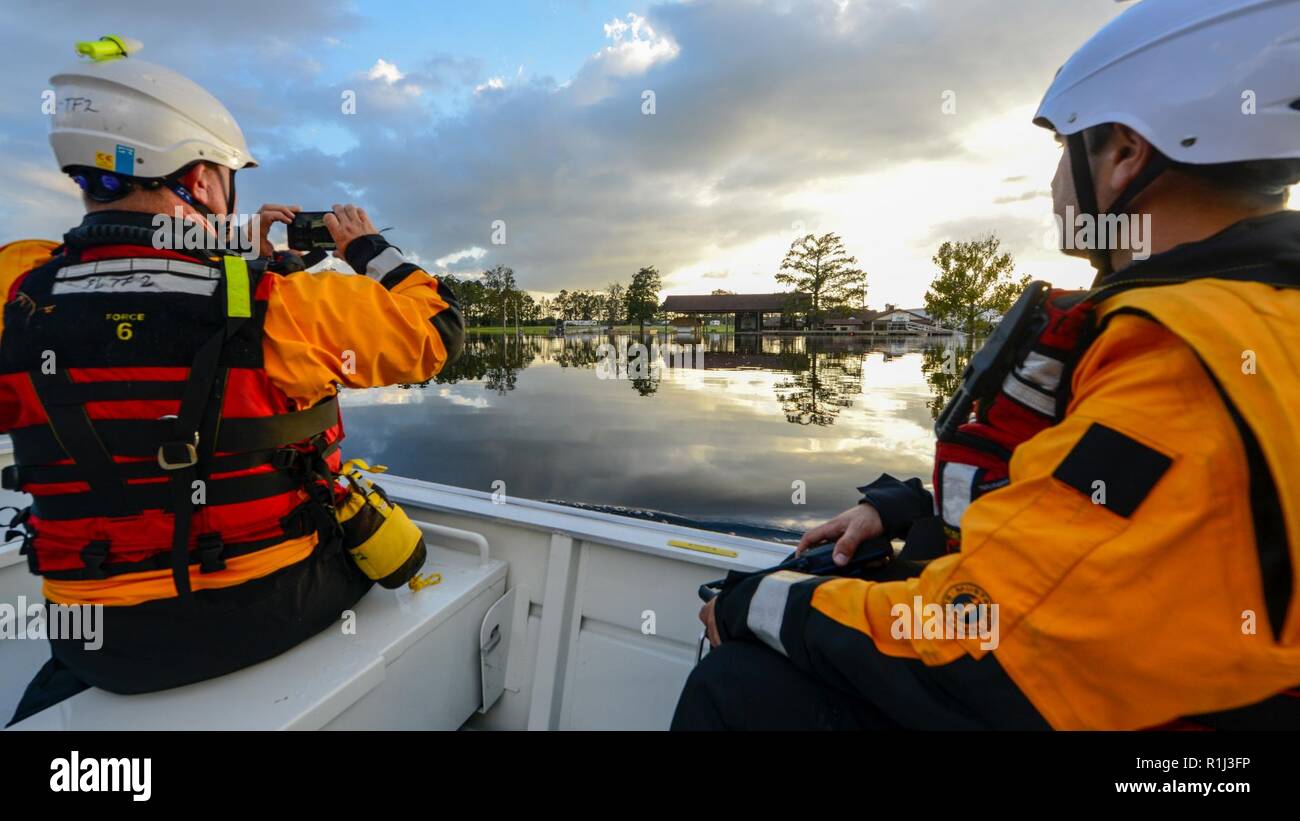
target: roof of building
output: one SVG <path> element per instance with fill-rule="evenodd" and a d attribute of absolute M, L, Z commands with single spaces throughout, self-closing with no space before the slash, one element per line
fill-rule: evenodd
<path fill-rule="evenodd" d="M 922 324 L 937 325 L 934 321 L 924 310 L 919 308 L 911 309 L 895 307 L 887 310 L 878 312 L 875 318 L 879 318 L 896 313 L 905 313 L 911 315 L 917 323 Z"/>
<path fill-rule="evenodd" d="M 861 326 L 873 320 L 880 312 L 872 311 L 865 311 L 860 316 L 856 315 L 848 317 L 831 317 L 824 320 L 823 325 L 838 325 Z"/>
<path fill-rule="evenodd" d="M 806 296 L 795 293 L 770 293 L 768 294 L 672 295 L 665 297 L 662 309 L 669 312 L 688 313 L 724 313 L 740 311 L 763 311 L 778 312 L 786 310 L 791 307 L 791 302 Z"/>

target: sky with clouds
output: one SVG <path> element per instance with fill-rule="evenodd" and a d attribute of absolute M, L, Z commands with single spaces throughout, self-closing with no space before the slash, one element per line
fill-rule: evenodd
<path fill-rule="evenodd" d="M 7 0 L 0 8 L 0 187 L 0 239 L 56 237 L 81 218 L 78 191 L 55 169 L 39 104 L 50 75 L 74 61 L 72 43 L 112 32 L 144 41 L 142 58 L 179 70 L 212 91 L 237 117 L 261 166 L 239 176 L 241 211 L 274 201 L 318 209 L 346 200 L 361 203 L 399 246 L 434 272 L 473 273 L 500 262 L 514 267 L 520 286 L 541 294 L 628 280 L 641 265 L 657 265 L 667 293 L 779 290 L 772 277 L 793 237 L 808 231 L 839 233 L 869 275 L 868 303 L 918 305 L 934 270 L 930 259 L 940 242 L 996 231 L 1016 257 L 1019 271 L 1069 287 L 1087 284 L 1091 269 L 1052 250 L 1049 185 L 1060 151 L 1029 119 L 1057 68 L 1087 36 L 1124 7 L 1110 0 L 697 0 L 693 2 L 340 2 L 286 3 L 245 0 L 192 4 L 116 0 L 110 3 Z M 505 245 L 492 244 L 495 220 L 506 222 Z M 356 114 L 343 113 L 342 98 L 355 91 Z M 644 114 L 647 91 L 653 92 L 654 114 Z"/>

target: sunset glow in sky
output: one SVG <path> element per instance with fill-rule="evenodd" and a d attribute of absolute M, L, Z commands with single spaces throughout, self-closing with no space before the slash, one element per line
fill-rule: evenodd
<path fill-rule="evenodd" d="M 0 201 L 4 238 L 57 237 L 81 217 L 77 191 L 54 167 L 38 102 L 51 74 L 73 61 L 72 42 L 115 32 L 144 41 L 143 58 L 179 70 L 210 89 L 238 118 L 262 167 L 239 175 L 240 210 L 280 201 L 318 210 L 343 201 L 359 201 L 401 247 L 435 272 L 473 273 L 500 262 L 514 267 L 520 286 L 539 294 L 625 281 L 643 264 L 659 267 L 667 293 L 780 290 L 772 277 L 798 231 L 836 231 L 869 275 L 868 303 L 918 305 L 934 271 L 929 259 L 941 242 L 997 231 L 1025 274 L 1076 287 L 1092 279 L 1087 264 L 1052 251 L 1049 184 L 1060 152 L 1049 135 L 1029 120 L 1057 68 L 1081 42 L 1123 7 L 1109 0 L 699 0 L 695 2 L 344 3 L 268 4 L 246 0 L 187 7 L 190 41 L 176 38 L 176 25 L 130 0 L 68 17 L 55 3 L 8 2 L 0 12 L 0 44 L 22 73 L 0 87 L 0 182 L 11 195 Z M 491 244 L 493 220 L 507 223 L 507 244 Z M 357 114 L 340 111 L 344 91 L 356 92 Z M 655 113 L 642 113 L 647 90 L 654 93 Z"/>

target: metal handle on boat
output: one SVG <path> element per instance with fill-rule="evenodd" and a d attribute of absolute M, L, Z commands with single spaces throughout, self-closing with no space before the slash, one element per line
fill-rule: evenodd
<path fill-rule="evenodd" d="M 486 564 L 489 560 L 489 544 L 484 536 L 475 532 L 420 521 L 416 523 L 426 534 L 433 534 L 469 543 L 477 547 L 481 563 Z"/>

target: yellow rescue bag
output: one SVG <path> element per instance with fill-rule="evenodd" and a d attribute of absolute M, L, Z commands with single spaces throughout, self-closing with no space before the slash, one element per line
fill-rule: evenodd
<path fill-rule="evenodd" d="M 344 532 L 343 544 L 366 576 L 388 589 L 397 588 L 412 581 L 426 560 L 426 549 L 420 530 L 401 507 L 391 502 L 378 486 L 362 475 L 362 470 L 378 474 L 387 470 L 384 466 L 371 467 L 364 460 L 354 459 L 343 464 L 339 473 L 351 486 L 346 500 L 336 508 L 336 516 Z"/>

